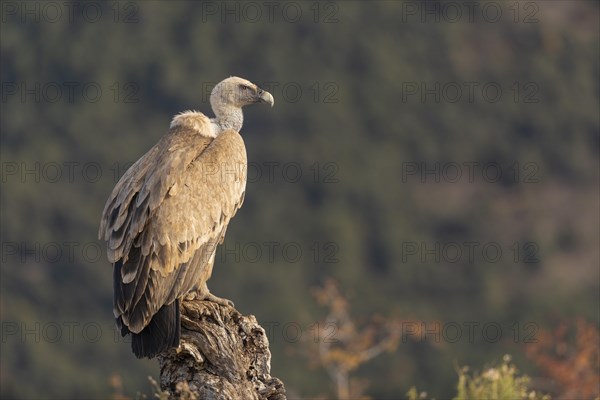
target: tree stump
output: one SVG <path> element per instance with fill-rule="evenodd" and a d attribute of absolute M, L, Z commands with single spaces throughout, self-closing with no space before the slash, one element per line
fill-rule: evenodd
<path fill-rule="evenodd" d="M 163 394 L 168 394 L 169 398 L 233 400 L 237 399 L 250 400 L 286 400 L 284 384 L 277 378 L 270 376 L 270 365 L 271 357 L 268 340 L 264 330 L 257 322 L 254 316 L 243 316 L 232 307 L 223 306 L 207 301 L 192 300 L 181 302 L 181 339 L 179 348 L 166 351 L 158 356 L 160 368 L 160 384 Z"/>

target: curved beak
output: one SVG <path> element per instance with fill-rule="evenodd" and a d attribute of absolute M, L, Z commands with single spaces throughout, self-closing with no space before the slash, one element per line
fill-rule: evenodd
<path fill-rule="evenodd" d="M 261 89 L 259 89 L 257 93 L 257 102 L 265 103 L 270 104 L 272 108 L 274 105 L 274 99 L 272 95 L 268 92 Z"/>

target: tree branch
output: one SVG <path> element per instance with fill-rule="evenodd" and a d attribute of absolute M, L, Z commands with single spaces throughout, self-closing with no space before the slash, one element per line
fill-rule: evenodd
<path fill-rule="evenodd" d="M 160 368 L 160 385 L 162 390 L 168 393 L 169 398 L 228 399 L 285 400 L 285 387 L 279 379 L 270 376 L 270 366 L 271 356 L 265 331 L 257 322 L 254 316 L 243 316 L 235 309 L 207 301 L 182 301 L 181 310 L 181 346 L 177 349 L 171 349 L 158 356 Z"/>

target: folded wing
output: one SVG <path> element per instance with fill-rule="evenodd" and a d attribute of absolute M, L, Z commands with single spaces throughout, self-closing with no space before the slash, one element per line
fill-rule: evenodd
<path fill-rule="evenodd" d="M 104 210 L 99 231 L 99 238 L 108 241 L 108 258 L 114 265 L 114 312 L 118 322 L 134 333 L 142 331 L 161 308 L 172 303 L 195 287 L 205 284 L 211 273 L 216 247 L 223 239 L 227 225 L 243 201 L 246 179 L 246 153 L 243 141 L 237 132 L 229 130 L 214 138 L 209 134 L 210 120 L 200 114 L 192 126 L 178 125 L 171 128 L 167 134 L 123 175 L 108 200 Z"/>

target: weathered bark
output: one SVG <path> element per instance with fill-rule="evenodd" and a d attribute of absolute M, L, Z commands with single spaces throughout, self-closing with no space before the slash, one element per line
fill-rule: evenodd
<path fill-rule="evenodd" d="M 286 400 L 284 385 L 279 379 L 270 376 L 270 366 L 271 356 L 265 331 L 257 322 L 254 316 L 242 316 L 235 308 L 222 306 L 212 302 L 194 300 L 183 302 L 181 306 L 181 346 L 177 349 L 172 349 L 158 356 L 160 367 L 160 385 L 162 390 L 168 392 L 170 398 L 227 399 Z"/>

